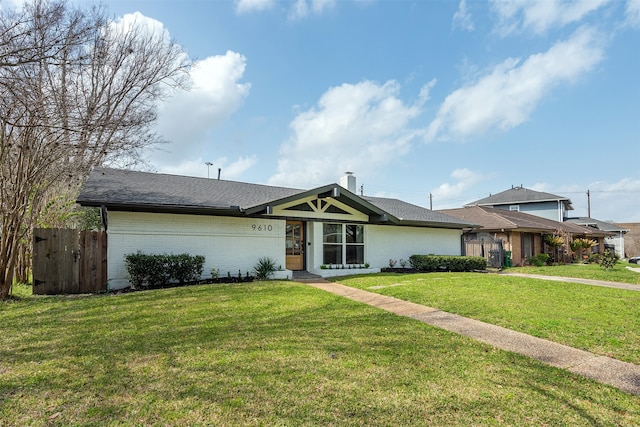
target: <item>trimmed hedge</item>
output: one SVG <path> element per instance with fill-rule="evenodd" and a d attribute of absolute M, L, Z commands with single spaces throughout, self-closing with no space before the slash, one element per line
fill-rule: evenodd
<path fill-rule="evenodd" d="M 422 272 L 436 272 L 440 271 L 461 272 L 465 272 L 481 270 L 486 270 L 487 266 L 486 258 L 474 256 L 451 256 L 429 255 L 412 255 L 409 259 L 412 268 L 416 269 Z"/>
<path fill-rule="evenodd" d="M 125 255 L 125 263 L 131 284 L 134 288 L 138 289 L 144 286 L 148 287 L 165 286 L 171 283 L 178 283 L 182 285 L 189 282 L 194 282 L 200 280 L 203 270 L 205 260 L 205 256 L 184 254 L 175 255 L 171 254 L 154 255 L 144 254 L 139 251 L 137 253 Z"/>

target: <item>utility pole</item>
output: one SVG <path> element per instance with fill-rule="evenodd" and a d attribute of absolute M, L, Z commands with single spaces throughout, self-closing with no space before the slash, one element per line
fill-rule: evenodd
<path fill-rule="evenodd" d="M 588 213 L 588 217 L 591 218 L 591 214 L 590 197 L 590 191 L 588 188 L 586 195 L 587 193 L 587 203 Z"/>
<path fill-rule="evenodd" d="M 213 164 L 214 163 L 208 162 L 204 163 L 207 165 L 207 178 L 210 178 L 209 172 L 210 168 Z"/>

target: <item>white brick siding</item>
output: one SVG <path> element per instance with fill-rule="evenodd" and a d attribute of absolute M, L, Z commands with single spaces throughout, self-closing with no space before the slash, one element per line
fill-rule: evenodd
<path fill-rule="evenodd" d="M 210 277 L 211 268 L 218 268 L 225 277 L 229 271 L 235 277 L 240 269 L 243 276 L 248 272 L 252 274 L 254 266 L 260 257 L 268 256 L 276 260 L 276 265 L 285 266 L 285 221 L 281 220 L 153 213 L 121 212 L 113 211 L 109 213 L 108 234 L 108 269 L 109 289 L 120 289 L 130 285 L 124 262 L 124 255 L 141 251 L 148 254 L 175 254 L 186 253 L 205 256 L 204 278 Z"/>
<path fill-rule="evenodd" d="M 456 230 L 416 227 L 372 225 L 365 225 L 364 238 L 365 238 L 364 261 L 374 268 L 388 267 L 388 262 L 390 258 L 397 260 L 401 258 L 408 260 L 409 256 L 416 254 L 425 255 L 431 254 L 440 255 L 461 255 L 461 230 Z M 307 253 L 308 269 L 318 270 L 323 263 L 322 232 L 322 223 L 312 223 L 308 228 L 308 239 L 312 244 Z"/>
<path fill-rule="evenodd" d="M 203 255 L 205 259 L 203 278 L 209 277 L 212 268 L 218 268 L 221 276 L 231 275 L 237 276 L 239 269 L 243 276 L 248 272 L 253 274 L 253 267 L 260 257 L 268 256 L 276 260 L 276 265 L 285 268 L 285 220 L 243 218 L 212 216 L 125 212 L 111 211 L 108 218 L 108 269 L 109 289 L 113 290 L 127 287 L 129 283 L 124 261 L 124 255 L 140 251 L 147 254 L 173 254 L 188 253 L 192 255 Z M 365 225 L 365 261 L 373 268 L 387 267 L 389 259 L 408 259 L 412 254 L 461 255 L 460 240 L 461 230 L 373 225 Z M 308 222 L 306 229 L 306 270 L 318 270 L 323 263 L 322 222 Z"/>
<path fill-rule="evenodd" d="M 373 267 L 379 268 L 388 267 L 389 258 L 396 260 L 403 258 L 408 261 L 410 256 L 415 254 L 424 255 L 432 254 L 437 255 L 461 255 L 461 230 L 414 227 L 400 227 L 377 225 L 368 225 L 365 230 L 365 260 Z"/>

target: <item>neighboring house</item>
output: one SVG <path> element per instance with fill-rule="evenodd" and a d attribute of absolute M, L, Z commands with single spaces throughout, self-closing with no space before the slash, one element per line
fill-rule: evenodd
<path fill-rule="evenodd" d="M 504 251 L 511 251 L 512 265 L 525 265 L 529 257 L 548 252 L 544 242 L 544 235 L 560 235 L 568 239 L 581 238 L 589 238 L 598 241 L 599 245 L 595 250 L 600 250 L 604 245 L 604 237 L 611 234 L 599 230 L 570 223 L 556 221 L 521 212 L 496 208 L 477 206 L 469 206 L 464 208 L 439 210 L 439 212 L 456 217 L 463 221 L 481 226 L 483 228 L 466 230 L 463 236 L 464 240 L 502 240 Z"/>
<path fill-rule="evenodd" d="M 470 203 L 464 206 L 480 206 L 527 213 L 541 217 L 561 222 L 566 222 L 570 219 L 575 224 L 586 226 L 600 230 L 606 237 L 604 242 L 599 242 L 598 250 L 603 253 L 605 245 L 614 246 L 618 254 L 623 258 L 624 238 L 625 230 L 610 223 L 590 218 L 579 217 L 570 218 L 569 211 L 573 210 L 571 199 L 529 189 L 519 186 Z"/>
<path fill-rule="evenodd" d="M 356 195 L 355 177 L 350 173 L 341 180 L 341 185 L 331 184 L 309 190 L 303 190 L 239 182 L 102 168 L 96 168 L 90 175 L 77 200 L 80 205 L 100 207 L 108 237 L 108 271 L 109 289 L 119 289 L 129 285 L 124 260 L 124 255 L 138 251 L 146 253 L 186 253 L 205 256 L 205 278 L 211 269 L 219 269 L 221 275 L 251 272 L 258 259 L 265 256 L 272 257 L 281 268 L 280 277 L 292 277 L 291 272 L 304 270 L 325 276 L 372 271 L 388 265 L 390 259 L 407 258 L 414 254 L 461 255 L 461 232 L 473 226 L 463 220 L 398 200 Z M 368 270 L 354 268 L 370 265 Z"/>
<path fill-rule="evenodd" d="M 470 206 L 482 206 L 527 213 L 552 220 L 562 222 L 564 218 L 568 216 L 567 212 L 573 209 L 572 203 L 570 199 L 548 193 L 536 191 L 519 186 L 490 196 L 465 205 L 465 207 Z"/>
<path fill-rule="evenodd" d="M 605 246 L 611 247 L 621 258 L 625 258 L 625 234 L 630 230 L 612 223 L 587 217 L 573 217 L 571 218 L 565 218 L 565 222 L 568 222 L 597 229 L 603 231 L 612 233 L 612 235 L 605 238 Z"/>
<path fill-rule="evenodd" d="M 629 258 L 637 256 L 640 256 L 640 223 L 617 223 L 616 225 L 622 228 L 629 230 L 624 236 L 624 248 L 625 258 Z"/>

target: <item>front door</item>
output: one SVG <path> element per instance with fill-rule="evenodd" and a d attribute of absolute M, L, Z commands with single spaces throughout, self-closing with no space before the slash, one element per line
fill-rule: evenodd
<path fill-rule="evenodd" d="M 304 270 L 304 229 L 302 221 L 286 221 L 286 240 L 285 244 L 286 250 L 286 268 L 290 270 Z"/>

